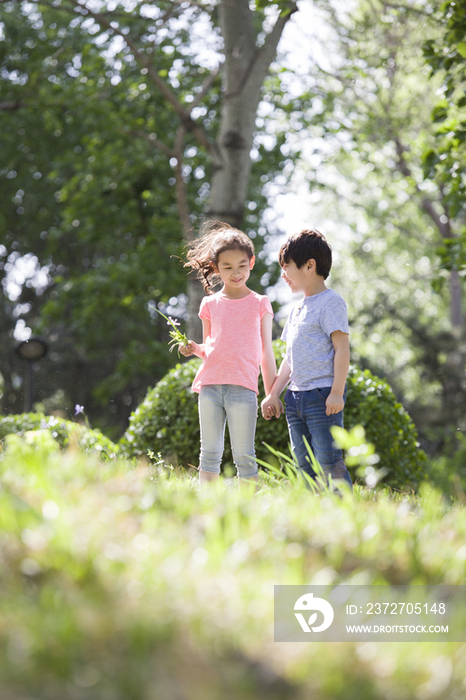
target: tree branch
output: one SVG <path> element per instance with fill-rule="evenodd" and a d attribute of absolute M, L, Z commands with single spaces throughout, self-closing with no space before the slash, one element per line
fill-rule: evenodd
<path fill-rule="evenodd" d="M 176 165 L 173 166 L 176 183 L 176 196 L 180 219 L 184 233 L 184 237 L 187 242 L 192 238 L 192 228 L 186 183 L 183 177 L 183 166 L 186 129 L 182 124 L 178 129 L 176 135 L 174 148 L 171 148 L 159 139 L 139 130 L 132 130 L 132 134 L 147 141 L 153 147 L 164 153 L 168 158 L 176 160 Z M 124 132 L 126 136 L 128 132 Z"/>
<path fill-rule="evenodd" d="M 456 237 L 452 230 L 447 208 L 443 205 L 446 219 L 448 219 L 443 223 L 431 200 L 424 196 L 418 185 L 413 178 L 409 167 L 404 157 L 404 153 L 405 149 L 397 136 L 394 140 L 398 157 L 399 168 L 403 175 L 410 178 L 414 182 L 415 186 L 416 192 L 422 196 L 421 203 L 421 207 L 433 221 L 443 239 Z M 461 303 L 462 289 L 457 269 L 450 270 L 450 319 L 454 328 L 461 328 L 463 323 Z"/>
<path fill-rule="evenodd" d="M 246 83 L 262 84 L 267 74 L 271 64 L 275 57 L 278 44 L 283 33 L 284 28 L 291 17 L 298 9 L 296 2 L 289 2 L 290 9 L 289 13 L 284 16 L 280 14 L 276 21 L 272 31 L 268 34 L 264 43 L 254 57 L 253 64 L 246 77 Z"/>
<path fill-rule="evenodd" d="M 120 36 L 131 50 L 137 60 L 142 63 L 144 67 L 148 69 L 148 73 L 153 81 L 157 86 L 164 96 L 176 110 L 180 117 L 186 118 L 186 113 L 176 96 L 171 89 L 153 68 L 149 61 L 129 36 L 124 33 L 117 27 L 113 27 L 111 20 L 97 12 L 90 9 L 78 0 L 69 0 L 75 7 L 86 10 L 88 14 L 94 18 L 98 23 L 102 24 L 112 31 L 116 35 Z"/>
<path fill-rule="evenodd" d="M 18 100 L 17 101 L 5 102 L 0 102 L 0 111 L 14 111 L 21 108 L 25 106 L 25 104 Z"/>
<path fill-rule="evenodd" d="M 176 95 L 169 86 L 159 75 L 153 66 L 150 59 L 143 53 L 132 39 L 119 28 L 112 26 L 111 20 L 97 12 L 90 9 L 83 3 L 78 0 L 69 0 L 75 7 L 84 10 L 100 24 L 108 28 L 116 35 L 120 36 L 133 53 L 135 57 L 148 71 L 148 75 L 164 97 L 171 105 L 181 120 L 186 129 L 192 132 L 204 148 L 211 154 L 213 147 L 203 128 L 191 118 L 190 111 L 185 109 Z"/>
<path fill-rule="evenodd" d="M 145 140 L 153 146 L 165 154 L 168 158 L 177 157 L 176 150 L 169 148 L 166 144 L 156 137 L 150 135 L 143 131 L 135 130 L 130 133 Z M 128 132 L 123 132 L 126 134 Z"/>
<path fill-rule="evenodd" d="M 205 4 L 199 1 L 191 0 L 172 0 L 173 5 L 188 5 L 205 11 L 210 14 L 214 9 L 214 5 Z"/>
<path fill-rule="evenodd" d="M 183 170 L 184 142 L 186 134 L 185 128 L 182 125 L 178 128 L 175 140 L 175 157 L 177 162 L 174 168 L 176 183 L 176 194 L 178 207 L 180 218 L 184 233 L 184 237 L 187 242 L 193 238 L 188 199 L 187 188 L 183 176 Z"/>
<path fill-rule="evenodd" d="M 435 209 L 432 201 L 423 195 L 422 191 L 417 183 L 414 179 L 404 156 L 405 148 L 398 137 L 393 137 L 398 157 L 398 167 L 403 176 L 410 179 L 414 184 L 416 192 L 422 197 L 421 203 L 421 207 L 428 215 L 434 223 L 443 238 L 450 238 L 453 236 L 450 223 L 448 216 L 446 224 L 442 222 L 440 216 Z"/>
<path fill-rule="evenodd" d="M 268 34 L 264 43 L 260 49 L 256 49 L 250 62 L 244 71 L 242 78 L 236 90 L 225 95 L 225 99 L 236 97 L 243 92 L 248 84 L 254 92 L 261 87 L 276 54 L 276 50 L 285 26 L 292 14 L 298 10 L 297 6 L 295 2 L 290 2 L 290 12 L 285 16 L 279 15 L 273 28 Z"/>
<path fill-rule="evenodd" d="M 197 93 L 195 98 L 191 105 L 191 111 L 200 104 L 202 100 L 209 91 L 213 85 L 216 79 L 220 73 L 223 63 L 222 62 L 215 70 L 211 72 L 203 83 L 201 91 Z"/>
<path fill-rule="evenodd" d="M 384 6 L 393 9 L 401 9 L 418 14 L 424 17 L 432 18 L 432 14 L 425 11 L 418 7 L 416 7 L 410 4 L 396 3 L 384 1 Z"/>
<path fill-rule="evenodd" d="M 186 134 L 186 130 L 182 124 L 178 129 L 176 135 L 174 149 L 168 146 L 158 138 L 147 134 L 146 132 L 138 130 L 132 130 L 130 133 L 137 137 L 141 138 L 148 142 L 151 146 L 159 150 L 163 153 L 170 159 L 175 159 L 177 165 L 173 166 L 176 183 L 176 197 L 180 219 L 182 226 L 185 240 L 188 242 L 193 237 L 187 189 L 183 176 L 184 143 Z M 128 132 L 121 129 L 120 131 L 127 136 Z"/>
<path fill-rule="evenodd" d="M 221 0 L 219 4 L 219 21 L 224 42 L 225 67 L 224 84 L 226 90 L 225 99 L 238 94 L 241 90 L 250 68 L 251 62 L 254 58 L 257 37 L 254 25 L 252 12 L 249 6 L 248 0 Z"/>

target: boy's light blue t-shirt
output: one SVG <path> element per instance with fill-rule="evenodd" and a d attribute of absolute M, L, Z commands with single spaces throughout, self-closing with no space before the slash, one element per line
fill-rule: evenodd
<path fill-rule="evenodd" d="M 347 307 L 344 299 L 332 289 L 328 289 L 318 294 L 306 297 L 291 311 L 283 331 L 281 337 L 287 343 L 286 358 L 291 370 L 291 382 L 288 388 L 293 391 L 306 391 L 318 388 L 332 387 L 334 377 L 334 350 L 330 334 L 338 330 L 349 334 Z"/>

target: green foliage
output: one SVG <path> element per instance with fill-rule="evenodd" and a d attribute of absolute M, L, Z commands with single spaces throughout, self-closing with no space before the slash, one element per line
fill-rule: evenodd
<path fill-rule="evenodd" d="M 453 210 L 446 198 L 451 184 L 465 182 L 459 175 L 464 159 L 445 166 L 445 172 L 451 168 L 449 184 L 435 173 L 436 164 L 449 162 L 440 159 L 435 130 L 448 125 L 448 120 L 432 123 L 431 112 L 438 100 L 437 90 L 441 85 L 441 73 L 429 78 L 421 46 L 429 36 L 443 52 L 442 28 L 435 18 L 426 16 L 436 5 L 360 1 L 348 13 L 339 3 L 320 3 L 333 27 L 336 40 L 328 54 L 338 57 L 309 79 L 308 133 L 316 138 L 317 148 L 312 151 L 313 160 L 320 149 L 321 164 L 307 170 L 316 219 L 325 221 L 325 234 L 341 248 L 337 263 L 332 270 L 332 285 L 347 300 L 351 327 L 352 357 L 356 365 L 386 378 L 415 421 L 423 445 L 432 454 L 443 450 L 447 434 L 463 428 L 466 414 L 463 353 L 464 339 L 460 337 L 456 310 L 464 290 L 464 277 L 451 275 L 450 270 L 464 266 L 464 218 L 453 219 Z M 342 244 L 342 228 L 349 228 L 347 245 Z M 425 172 L 426 158 L 432 166 L 432 172 Z"/>
<path fill-rule="evenodd" d="M 418 484 L 426 475 L 427 459 L 425 454 L 420 448 L 415 427 L 410 417 L 401 404 L 396 399 L 392 390 L 386 382 L 373 375 L 368 369 L 362 371 L 352 365 L 348 378 L 348 395 L 345 410 L 345 423 L 349 429 L 359 424 L 364 427 L 367 440 L 375 446 L 375 450 L 380 459 L 378 466 L 388 470 L 385 482 L 398 488 Z"/>
<path fill-rule="evenodd" d="M 380 461 L 378 466 L 387 470 L 386 483 L 396 488 L 405 489 L 418 485 L 425 474 L 426 456 L 419 447 L 415 427 L 402 405 L 398 402 L 387 383 L 371 374 L 369 370 L 361 371 L 352 365 L 348 377 L 347 400 L 345 410 L 345 425 L 350 429 L 357 425 L 364 427 L 368 442 L 373 444 Z M 176 366 L 149 392 L 143 402 L 131 416 L 129 426 L 120 443 L 123 453 L 134 456 L 145 455 L 149 449 L 162 454 L 170 459 L 176 458 L 181 465 L 198 464 L 199 442 L 199 425 L 196 395 L 191 392 L 190 388 L 200 361 L 196 359 Z M 259 415 L 256 436 L 256 452 L 259 459 L 266 462 L 275 461 L 265 445 L 289 454 L 289 438 L 285 418 L 266 421 Z M 280 362 L 284 351 L 283 342 L 274 341 L 275 358 Z M 233 463 L 227 439 L 224 462 L 228 464 Z M 263 396 L 263 387 L 260 383 L 260 396 Z"/>
<path fill-rule="evenodd" d="M 372 584 L 405 585 L 465 584 L 466 509 L 461 505 L 449 503 L 435 490 L 422 487 L 419 498 L 355 488 L 354 497 L 338 499 L 328 495 L 314 498 L 298 483 L 261 473 L 258 492 L 251 497 L 239 490 L 220 487 L 197 492 L 196 481 L 182 471 L 134 467 L 123 459 L 100 464 L 94 456 L 58 452 L 26 461 L 8 453 L 0 462 L 0 538 L 2 557 L 0 572 L 0 694 L 1 698 L 145 700 L 163 698 L 251 700 L 298 700 L 312 698 L 381 700 L 388 697 L 420 698 L 446 669 L 448 698 L 464 696 L 464 645 L 429 643 L 332 644 L 317 642 L 301 645 L 298 653 L 284 654 L 273 640 L 274 585 L 345 584 L 361 581 Z"/>
<path fill-rule="evenodd" d="M 196 395 L 192 393 L 190 388 L 196 372 L 200 364 L 200 360 L 194 359 L 177 365 L 160 380 L 155 387 L 149 390 L 144 400 L 131 416 L 128 428 L 119 444 L 123 454 L 138 456 L 146 455 L 149 449 L 172 459 L 177 458 L 181 464 L 197 463 L 199 448 L 199 422 Z"/>
<path fill-rule="evenodd" d="M 334 426 L 331 431 L 336 444 L 345 451 L 345 460 L 348 467 L 353 467 L 357 476 L 362 478 L 369 488 L 373 488 L 389 471 L 385 468 L 377 468 L 380 461 L 379 457 L 375 452 L 375 446 L 367 442 L 364 428 L 359 424 L 349 431 L 338 426 Z"/>
<path fill-rule="evenodd" d="M 443 34 L 442 41 L 436 42 L 430 39 L 425 42 L 423 49 L 426 60 L 431 67 L 433 73 L 437 71 L 444 71 L 446 92 L 448 97 L 454 95 L 457 88 L 463 84 L 466 79 L 466 69 L 464 61 L 466 57 L 466 46 L 464 39 L 466 32 L 466 10 L 464 3 L 447 0 L 434 7 L 433 14 L 434 19 L 441 25 Z M 458 98 L 459 94 L 454 96 Z"/>
<path fill-rule="evenodd" d="M 77 423 L 52 416 L 46 416 L 40 413 L 26 413 L 16 415 L 0 416 L 0 441 L 5 441 L 8 449 L 8 437 L 12 435 L 25 436 L 26 440 L 31 447 L 39 445 L 50 445 L 43 433 L 50 435 L 61 449 L 73 444 L 85 452 L 97 452 L 105 460 L 114 459 L 118 451 L 118 447 L 98 430 L 90 429 Z M 19 444 L 14 441 L 15 446 Z"/>
<path fill-rule="evenodd" d="M 286 16 L 296 11 L 297 9 L 295 2 L 291 2 L 290 0 L 256 0 L 255 5 L 258 10 L 265 10 L 271 7 L 275 7 L 279 9 L 281 16 Z"/>
<path fill-rule="evenodd" d="M 385 468 L 377 469 L 373 466 L 379 463 L 379 457 L 375 453 L 375 449 L 373 445 L 367 442 L 364 429 L 361 425 L 357 425 L 350 431 L 335 425 L 331 430 L 332 435 L 336 444 L 345 451 L 345 458 L 347 466 L 352 468 L 356 475 L 362 479 L 369 488 L 373 488 L 385 475 L 389 471 Z M 300 480 L 304 479 L 308 489 L 316 495 L 329 494 L 336 490 L 340 495 L 346 490 L 349 494 L 351 490 L 348 484 L 341 481 L 337 484 L 326 478 L 322 468 L 316 459 L 307 440 L 303 438 L 305 443 L 316 478 L 312 480 L 306 473 L 300 472 L 291 454 L 285 454 L 267 445 L 271 455 L 276 458 L 279 467 L 272 464 L 270 458 L 268 462 L 263 462 L 259 459 L 259 464 L 265 467 L 270 478 L 275 481 L 285 480 L 294 485 Z"/>
<path fill-rule="evenodd" d="M 156 90 L 150 90 L 139 66 L 121 50 L 110 59 L 105 54 L 113 40 L 106 34 L 97 35 L 82 15 L 73 16 L 73 10 L 39 3 L 34 14 L 17 3 L 1 3 L 0 16 L 4 36 L 0 48 L 2 106 L 11 105 L 2 112 L 1 148 L 3 155 L 0 182 L 5 202 L 0 217 L 2 237 L 0 276 L 3 280 L 22 255 L 37 263 L 33 277 L 26 279 L 17 298 L 1 297 L 0 369 L 6 382 L 2 412 L 19 413 L 22 400 L 14 375 L 23 373 L 12 353 L 14 327 L 19 319 L 48 338 L 51 352 L 37 371 L 36 396 L 43 401 L 61 389 L 72 403 L 84 404 L 93 422 L 120 435 L 131 409 L 143 396 L 148 384 L 163 375 L 170 365 L 166 348 L 164 323 L 155 320 L 155 304 L 165 308 L 169 299 L 182 292 L 187 279 L 175 257 L 181 253 L 182 239 L 173 186 L 173 170 L 166 157 L 155 149 L 148 135 L 163 132 L 168 141 L 175 133 L 168 108 Z M 163 43 L 158 49 L 157 64 L 172 67 Z M 205 181 L 203 177 L 188 190 L 192 199 Z M 204 164 L 200 154 L 191 159 L 194 170 Z M 127 16 L 132 28 L 139 34 L 138 18 Z M 147 139 L 134 133 L 146 128 Z M 42 268 L 42 284 L 36 279 Z"/>
<path fill-rule="evenodd" d="M 448 494 L 459 499 L 464 503 L 466 502 L 466 438 L 464 433 L 457 431 L 454 435 L 449 437 L 443 454 L 435 457 L 430 460 L 430 468 L 429 466 L 430 479 L 434 486 L 440 489 L 443 493 Z"/>
<path fill-rule="evenodd" d="M 442 269 L 465 270 L 466 229 L 465 225 L 466 177 L 466 47 L 464 40 L 466 33 L 466 11 L 464 3 L 449 0 L 433 6 L 432 15 L 441 31 L 440 38 L 426 40 L 423 46 L 424 57 L 431 70 L 431 75 L 440 76 L 443 83 L 439 98 L 431 113 L 432 121 L 435 126 L 435 142 L 433 146 L 426 149 L 423 159 L 423 169 L 426 177 L 441 183 L 444 198 L 449 210 L 449 217 L 456 220 L 455 241 L 446 241 L 439 251 Z"/>
<path fill-rule="evenodd" d="M 182 156 L 183 184 L 193 227 L 203 214 L 210 191 L 210 156 L 193 133 L 197 125 L 213 143 L 217 136 L 222 106 L 221 77 L 213 75 L 200 55 L 198 40 L 192 40 L 192 29 L 202 25 L 211 51 L 221 59 L 221 45 L 209 3 L 185 4 L 160 1 L 149 12 L 144 5 L 117 2 L 101 16 L 71 3 L 36 2 L 33 11 L 23 3 L 0 2 L 0 77 L 2 128 L 0 133 L 2 208 L 0 212 L 0 282 L 25 255 L 37 268 L 19 289 L 17 298 L 0 297 L 0 369 L 6 383 L 0 412 L 20 413 L 23 393 L 18 381 L 23 369 L 12 351 L 14 326 L 20 322 L 49 339 L 51 352 L 37 370 L 36 395 L 40 402 L 62 391 L 68 401 L 85 405 L 91 421 L 113 437 L 121 436 L 131 409 L 141 401 L 149 385 L 153 385 L 172 365 L 166 346 L 168 332 L 156 309 L 182 319 L 186 316 L 186 275 L 180 263 L 184 241 L 177 203 L 175 156 L 182 120 L 186 125 Z M 255 239 L 257 262 L 252 278 L 257 289 L 276 281 L 277 269 L 259 254 L 274 228 L 261 222 L 267 203 L 265 189 L 285 167 L 280 141 L 267 136 L 267 148 L 258 139 L 245 210 L 244 227 Z M 191 121 L 179 117 L 145 63 L 154 65 L 183 110 L 196 103 Z M 261 29 L 267 14 L 262 10 L 255 13 Z M 126 36 L 132 41 L 130 52 L 120 39 Z"/>

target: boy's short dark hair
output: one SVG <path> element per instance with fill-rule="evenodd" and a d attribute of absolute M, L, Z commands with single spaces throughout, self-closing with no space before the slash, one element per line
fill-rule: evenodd
<path fill-rule="evenodd" d="M 311 259 L 316 260 L 316 273 L 327 280 L 332 264 L 332 251 L 330 246 L 323 235 L 316 229 L 304 230 L 291 236 L 281 247 L 279 253 L 279 263 L 281 267 L 293 260 L 299 270 Z"/>

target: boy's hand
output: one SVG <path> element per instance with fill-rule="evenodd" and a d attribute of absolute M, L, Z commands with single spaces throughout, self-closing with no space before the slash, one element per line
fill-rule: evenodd
<path fill-rule="evenodd" d="M 330 415 L 338 413 L 343 410 L 345 402 L 344 401 L 344 397 L 335 393 L 331 392 L 328 397 L 326 401 L 326 415 Z"/>
<path fill-rule="evenodd" d="M 278 419 L 284 411 L 283 405 L 279 398 L 275 398 L 269 395 L 262 401 L 261 405 L 262 415 L 265 420 L 270 420 L 274 416 Z"/>

